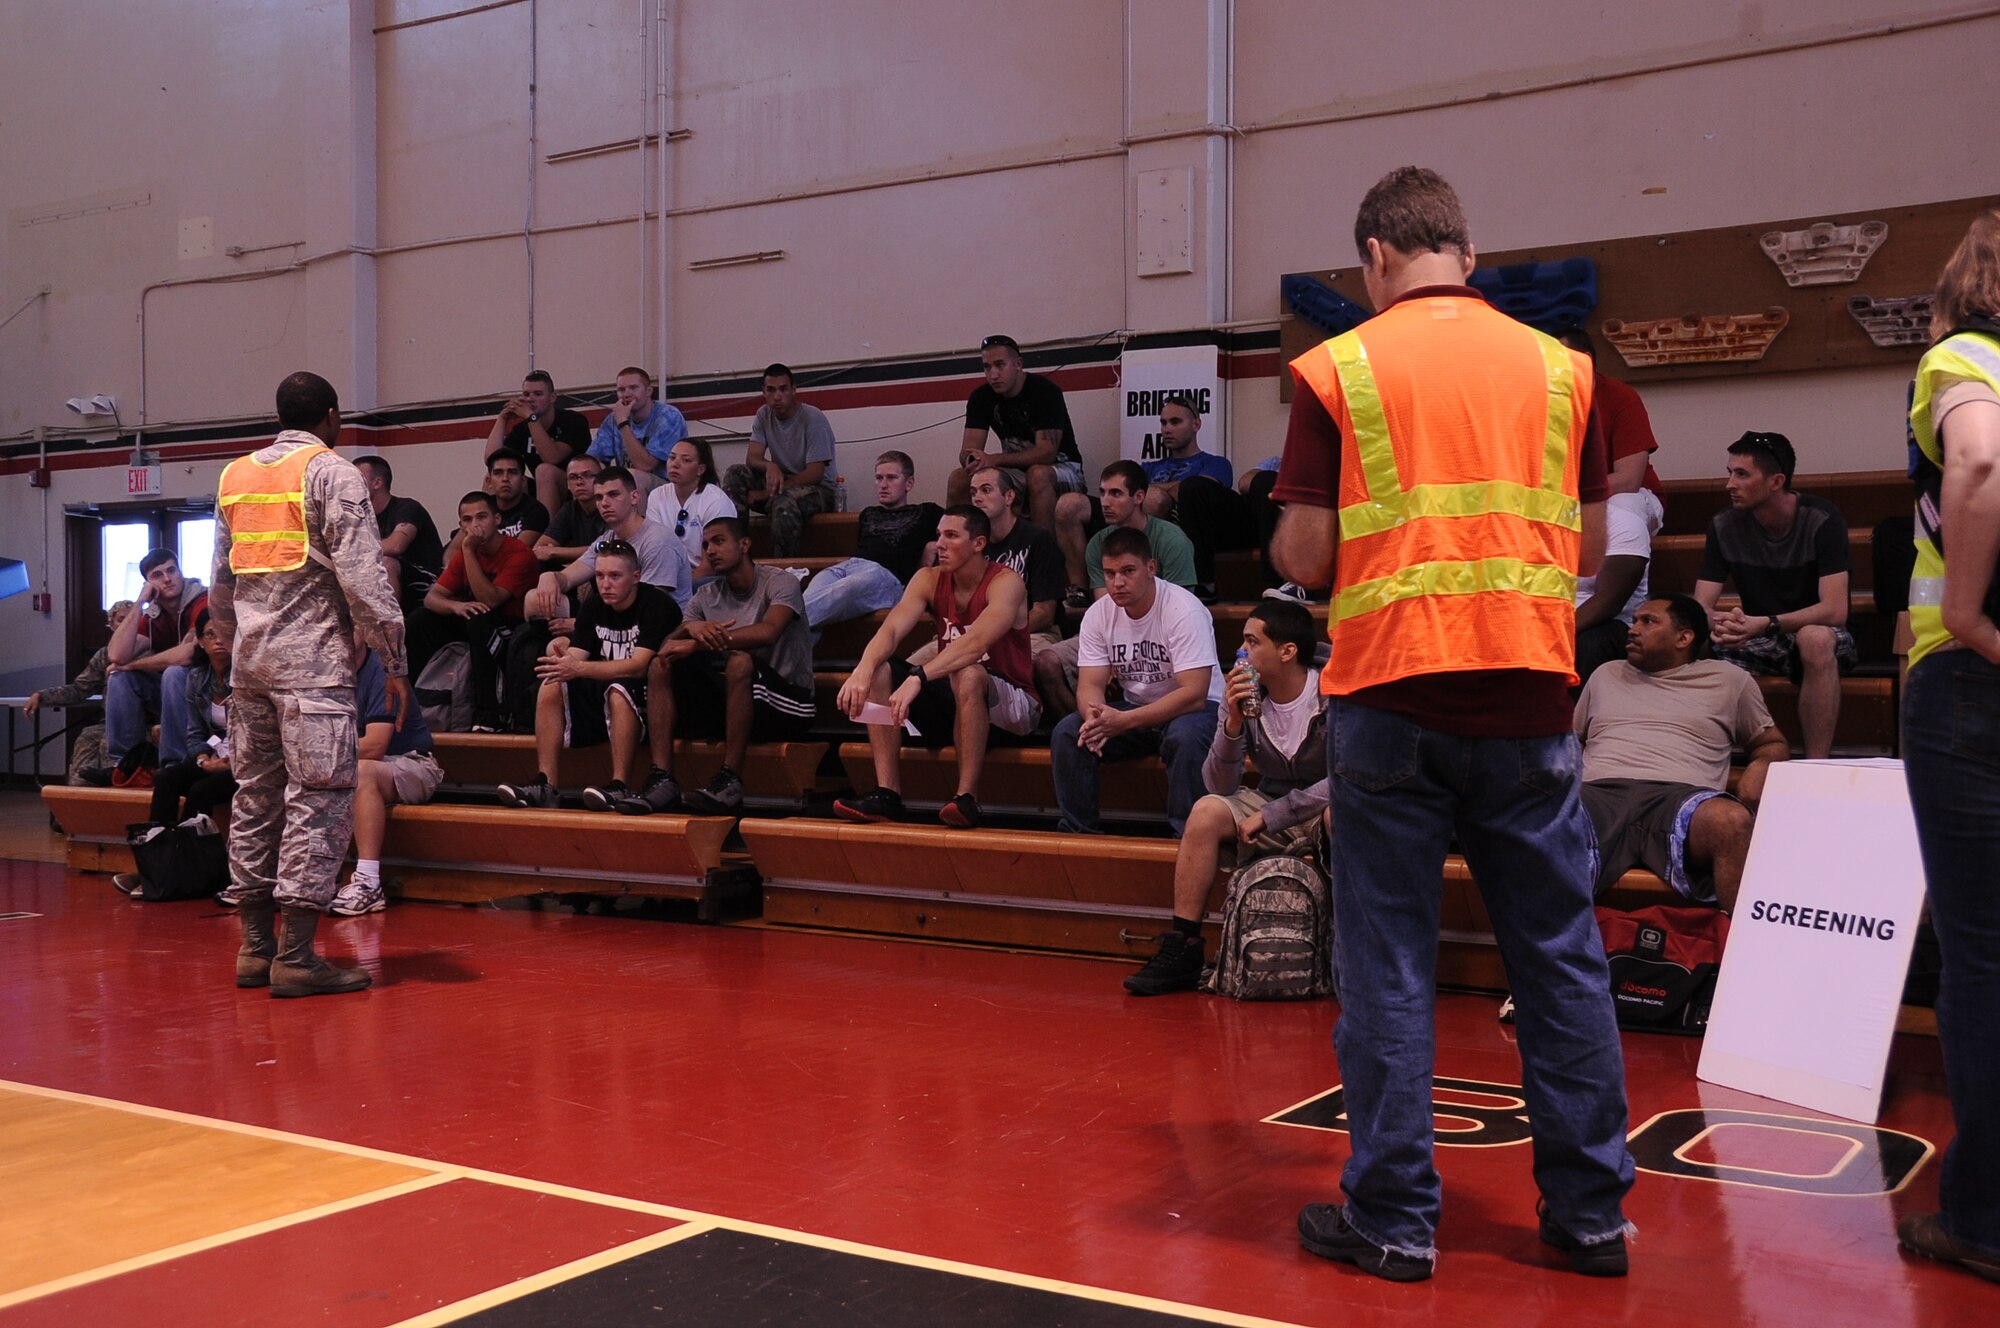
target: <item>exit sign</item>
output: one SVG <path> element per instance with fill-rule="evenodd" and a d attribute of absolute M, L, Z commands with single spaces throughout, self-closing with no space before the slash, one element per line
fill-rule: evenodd
<path fill-rule="evenodd" d="M 157 465 L 127 466 L 128 497 L 144 497 L 159 496 L 163 492 L 162 467 Z"/>

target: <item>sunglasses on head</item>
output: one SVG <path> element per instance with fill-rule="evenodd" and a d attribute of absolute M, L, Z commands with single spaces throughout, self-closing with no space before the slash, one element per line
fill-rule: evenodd
<path fill-rule="evenodd" d="M 677 538 L 684 538 L 689 516 L 688 510 L 684 507 L 679 512 L 675 526 L 675 534 Z"/>
<path fill-rule="evenodd" d="M 1020 351 L 1017 342 L 1009 336 L 1001 335 L 992 335 L 981 339 L 980 346 L 981 351 L 997 346 L 1006 348 L 1018 355 Z"/>

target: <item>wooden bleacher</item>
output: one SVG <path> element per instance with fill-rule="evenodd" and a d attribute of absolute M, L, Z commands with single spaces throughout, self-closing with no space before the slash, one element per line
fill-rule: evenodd
<path fill-rule="evenodd" d="M 489 792 L 497 783 L 526 781 L 536 770 L 534 739 L 528 735 L 443 733 L 434 735 L 434 751 L 445 772 L 447 784 L 472 793 Z M 830 745 L 822 742 L 751 744 L 743 772 L 747 804 L 775 810 L 798 810 L 820 789 L 819 771 Z M 721 742 L 681 741 L 675 744 L 676 774 L 684 788 L 697 787 L 713 775 L 723 760 Z M 610 749 L 606 743 L 562 754 L 561 784 L 571 790 L 610 779 Z"/>
<path fill-rule="evenodd" d="M 1059 813 L 1055 805 L 1050 752 L 1046 746 L 990 748 L 987 754 L 979 798 L 983 810 L 995 815 L 1043 817 L 1053 822 Z M 1166 769 L 1158 757 L 1146 757 L 1105 767 L 1100 789 L 1100 812 L 1106 821 L 1133 820 L 1159 824 L 1166 798 Z M 949 747 L 930 749 L 905 744 L 900 766 L 904 803 L 914 812 L 931 812 L 956 795 L 957 751 Z M 841 744 L 838 755 L 851 787 L 864 791 L 876 785 L 870 746 L 864 741 Z"/>

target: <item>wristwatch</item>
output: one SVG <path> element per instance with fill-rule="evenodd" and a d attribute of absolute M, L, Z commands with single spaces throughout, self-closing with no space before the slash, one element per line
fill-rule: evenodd
<path fill-rule="evenodd" d="M 528 417 L 528 422 L 539 422 L 539 412 L 532 412 Z"/>
<path fill-rule="evenodd" d="M 1764 635 L 1774 639 L 1781 635 L 1781 630 L 1778 615 L 1773 614 L 1768 616 L 1768 620 Z"/>

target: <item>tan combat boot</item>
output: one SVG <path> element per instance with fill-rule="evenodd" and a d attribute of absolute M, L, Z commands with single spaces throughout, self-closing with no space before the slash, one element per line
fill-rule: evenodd
<path fill-rule="evenodd" d="M 271 994 L 275 999 L 355 992 L 367 988 L 373 979 L 365 970 L 338 968 L 315 953 L 311 945 L 321 914 L 310 908 L 287 906 L 282 909 L 282 933 L 269 975 Z"/>
<path fill-rule="evenodd" d="M 277 941 L 275 931 L 275 909 L 269 900 L 260 904 L 242 906 L 238 912 L 242 928 L 242 943 L 236 958 L 236 985 L 240 988 L 261 988 L 269 985 L 272 961 L 277 952 Z"/>

